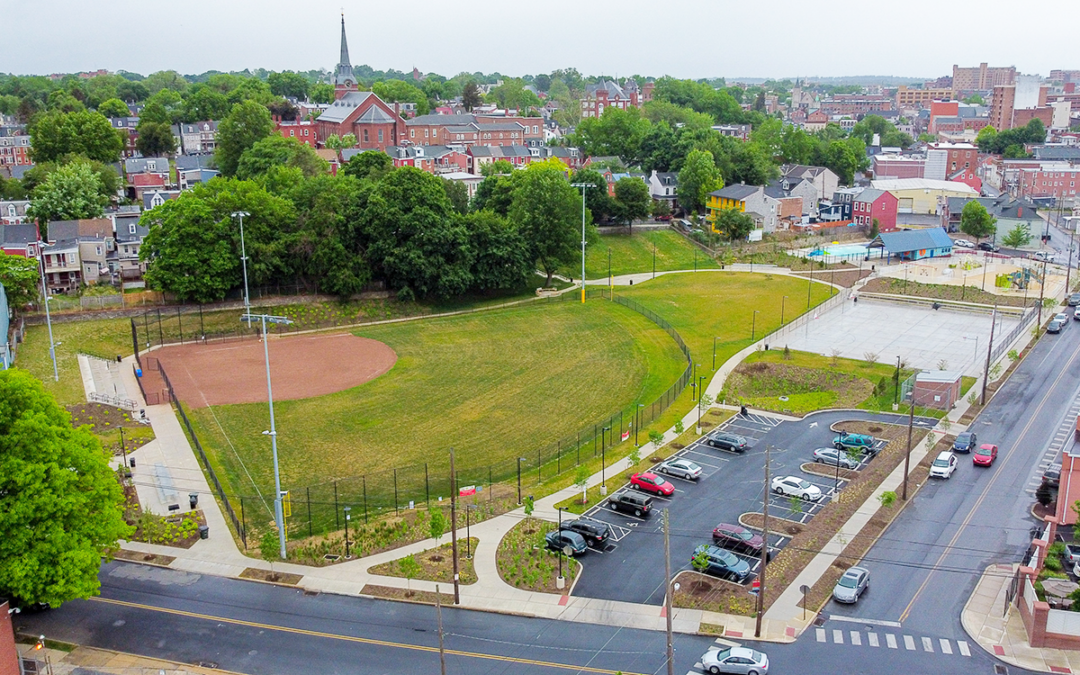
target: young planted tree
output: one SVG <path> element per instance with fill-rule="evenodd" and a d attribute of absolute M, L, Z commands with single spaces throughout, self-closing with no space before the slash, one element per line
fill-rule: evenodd
<path fill-rule="evenodd" d="M 693 556 L 691 562 L 694 569 L 700 573 L 704 574 L 709 566 L 709 560 L 705 551 L 701 551 Z"/>
<path fill-rule="evenodd" d="M 657 450 L 664 441 L 664 433 L 654 430 L 649 431 L 649 439 L 653 446 L 653 451 Z"/>
<path fill-rule="evenodd" d="M 441 538 L 445 533 L 447 528 L 447 519 L 441 508 L 429 507 L 428 511 L 429 517 L 430 536 L 438 543 Z"/>
<path fill-rule="evenodd" d="M 414 554 L 409 554 L 400 560 L 398 564 L 400 573 L 407 579 L 407 593 L 411 596 L 411 579 L 420 575 L 424 571 L 416 559 Z"/>
<path fill-rule="evenodd" d="M 960 230 L 980 242 L 984 238 L 993 236 L 996 232 L 996 218 L 992 217 L 981 203 L 975 200 L 971 200 L 964 206 L 961 216 Z"/>
<path fill-rule="evenodd" d="M 582 491 L 581 504 L 587 504 L 587 485 L 590 474 L 588 468 L 584 465 L 580 465 L 577 469 L 574 479 L 574 485 Z"/>

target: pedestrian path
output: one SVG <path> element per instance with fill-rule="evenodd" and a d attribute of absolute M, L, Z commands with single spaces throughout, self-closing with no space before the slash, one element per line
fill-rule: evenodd
<path fill-rule="evenodd" d="M 1036 490 L 1042 482 L 1042 473 L 1052 465 L 1061 463 L 1061 453 L 1067 443 L 1071 443 L 1076 426 L 1076 421 L 1080 414 L 1080 395 L 1073 402 L 1068 411 L 1056 430 L 1050 444 L 1039 461 L 1039 472 L 1034 475 L 1024 489 L 1027 494 L 1034 497 Z"/>
<path fill-rule="evenodd" d="M 836 628 L 827 629 L 819 627 L 815 629 L 815 638 L 817 642 L 854 647 L 879 648 L 913 651 L 970 657 L 971 653 L 968 642 L 960 640 L 953 641 L 949 639 L 890 632 L 884 632 Z"/>

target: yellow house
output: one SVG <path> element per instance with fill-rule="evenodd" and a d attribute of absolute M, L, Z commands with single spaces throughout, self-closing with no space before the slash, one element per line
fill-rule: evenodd
<path fill-rule="evenodd" d="M 741 184 L 725 186 L 723 189 L 712 192 L 708 195 L 706 220 L 715 229 L 715 216 L 718 211 L 728 209 L 734 209 L 742 212 L 746 212 L 746 200 L 761 189 L 757 186 L 749 186 Z"/>
<path fill-rule="evenodd" d="M 979 193 L 967 184 L 953 181 L 917 178 L 889 179 L 875 180 L 871 182 L 872 188 L 892 193 L 898 200 L 898 214 L 940 214 L 941 208 L 949 197 L 960 197 L 971 198 L 978 197 Z"/>

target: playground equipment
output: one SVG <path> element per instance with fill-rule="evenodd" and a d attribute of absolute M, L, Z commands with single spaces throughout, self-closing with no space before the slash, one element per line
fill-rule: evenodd
<path fill-rule="evenodd" d="M 996 275 L 995 285 L 1000 288 L 1013 288 L 1021 290 L 1027 290 L 1034 279 L 1040 286 L 1043 282 L 1043 276 L 1038 271 L 1024 267 L 1012 273 Z"/>

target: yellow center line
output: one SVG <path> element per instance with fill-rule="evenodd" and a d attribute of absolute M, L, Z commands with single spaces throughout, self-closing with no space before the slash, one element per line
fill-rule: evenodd
<path fill-rule="evenodd" d="M 986 486 L 952 538 L 943 550 L 941 554 L 932 566 L 926 577 L 900 616 L 898 621 L 903 622 L 907 618 L 915 603 L 929 583 L 934 573 L 957 542 L 987 496 L 997 480 L 1005 472 L 1000 468 Z M 1072 359 L 1063 369 L 1047 390 L 1043 398 L 1033 413 L 1029 416 L 1029 420 L 1021 432 L 1014 447 L 1016 447 L 1028 432 L 1046 403 L 1054 389 L 1065 376 L 1076 357 L 1075 352 Z M 1013 457 L 1010 451 L 1001 464 L 1005 465 Z"/>
<path fill-rule="evenodd" d="M 93 597 L 91 601 L 156 612 L 235 625 L 307 636 L 325 638 L 372 645 L 432 653 L 438 654 L 439 648 L 368 638 L 356 637 L 310 630 L 280 626 L 217 616 L 98 597 Z M 444 649 L 445 654 L 450 655 L 567 670 L 578 672 L 611 675 L 621 672 L 625 675 L 641 675 L 624 671 L 619 671 L 523 658 L 495 655 L 451 649 Z"/>

